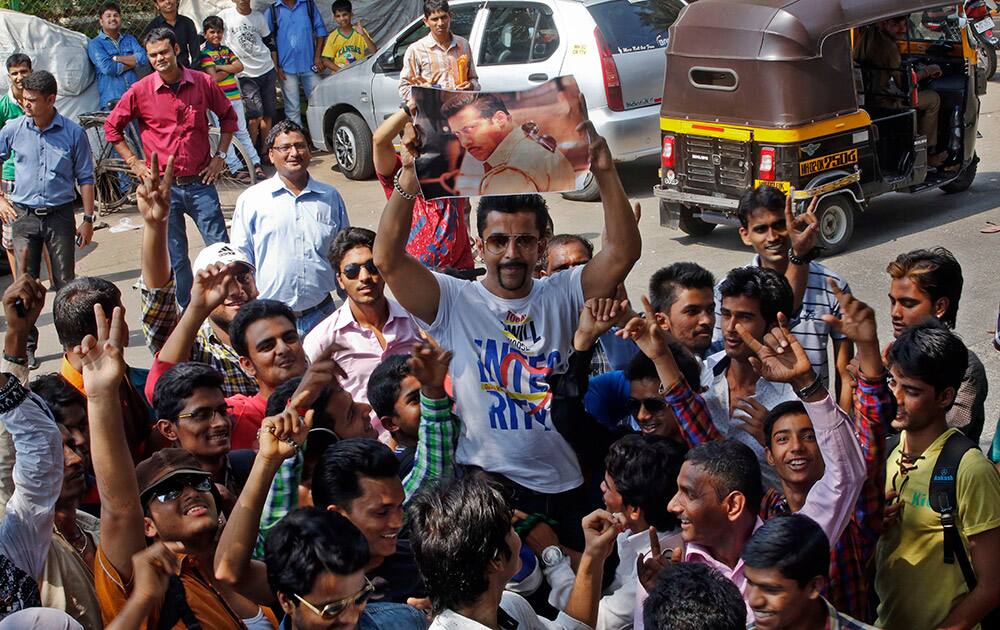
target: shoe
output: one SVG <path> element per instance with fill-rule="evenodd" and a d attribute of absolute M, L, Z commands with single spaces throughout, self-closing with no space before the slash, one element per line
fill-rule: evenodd
<path fill-rule="evenodd" d="M 256 164 L 254 169 L 255 175 L 258 181 L 263 181 L 261 180 L 267 179 L 267 175 L 260 164 Z"/>
<path fill-rule="evenodd" d="M 27 353 L 27 366 L 29 370 L 34 370 L 40 367 L 40 363 L 36 357 L 34 350 L 28 348 Z"/>

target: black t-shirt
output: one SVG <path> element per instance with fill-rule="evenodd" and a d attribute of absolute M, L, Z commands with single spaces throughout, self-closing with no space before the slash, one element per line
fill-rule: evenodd
<path fill-rule="evenodd" d="M 184 67 L 197 69 L 192 63 L 197 64 L 200 58 L 200 47 L 202 39 L 194 23 L 189 17 L 178 14 L 175 25 L 169 24 L 162 15 L 157 15 L 147 26 L 143 32 L 140 40 L 144 40 L 146 34 L 157 28 L 167 28 L 174 32 L 180 49 L 178 56 L 178 64 Z"/>
<path fill-rule="evenodd" d="M 385 559 L 381 565 L 367 575 L 376 590 L 372 597 L 372 601 L 384 601 L 400 603 L 406 603 L 407 598 L 414 597 L 421 598 L 426 596 L 427 592 L 420 575 L 405 528 L 397 542 L 397 548 L 395 553 Z"/>

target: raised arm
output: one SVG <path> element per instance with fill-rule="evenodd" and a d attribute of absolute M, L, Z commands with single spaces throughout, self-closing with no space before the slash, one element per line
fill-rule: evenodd
<path fill-rule="evenodd" d="M 434 275 L 415 258 L 406 253 L 405 248 L 411 227 L 414 198 L 407 199 L 396 189 L 392 194 L 381 217 L 374 244 L 373 259 L 381 274 L 399 303 L 414 316 L 430 325 L 437 317 L 440 294 L 440 288 Z M 402 167 L 397 181 L 400 188 L 408 195 L 418 195 L 420 191 L 414 167 L 414 155 L 411 151 L 416 139 L 416 134 L 411 124 L 406 124 L 403 134 Z"/>
<path fill-rule="evenodd" d="M 397 157 L 393 141 L 400 134 L 407 123 L 411 122 L 409 115 L 401 109 L 381 123 L 373 134 L 373 160 L 376 172 L 384 177 L 390 177 L 394 175 Z"/>
<path fill-rule="evenodd" d="M 818 196 L 813 198 L 806 212 L 796 217 L 793 212 L 793 200 L 795 189 L 791 188 L 786 197 L 784 215 L 792 252 L 797 258 L 806 259 L 815 247 L 818 223 L 814 212 L 818 202 Z M 796 264 L 790 260 L 786 268 L 785 276 L 791 286 L 793 293 L 793 312 L 798 314 L 808 285 L 810 263 L 806 262 L 802 264 Z"/>
<path fill-rule="evenodd" d="M 224 302 L 235 282 L 233 275 L 236 269 L 236 263 L 225 264 L 216 263 L 198 271 L 194 275 L 189 305 L 184 311 L 179 321 L 159 352 L 159 361 L 176 364 L 188 360 L 199 329 L 212 311 Z"/>
<path fill-rule="evenodd" d="M 632 208 L 624 191 L 606 140 L 596 132 L 592 122 L 588 120 L 579 125 L 578 130 L 588 132 L 590 139 L 590 160 L 591 170 L 598 184 L 604 210 L 604 233 L 606 237 L 599 252 L 584 267 L 582 277 L 583 292 L 586 300 L 595 297 L 606 297 L 614 295 L 618 284 L 623 281 L 639 258 L 641 251 L 641 238 Z"/>
<path fill-rule="evenodd" d="M 312 426 L 312 410 L 307 412 L 304 419 L 300 418 L 295 410 L 304 396 L 299 394 L 281 414 L 264 419 L 258 433 L 259 449 L 248 478 L 233 510 L 230 515 L 216 549 L 214 568 L 216 578 L 255 603 L 264 604 L 272 602 L 275 598 L 268 584 L 266 567 L 263 562 L 252 560 L 252 555 L 256 542 L 264 503 L 276 472 L 284 460 L 297 455 Z"/>
<path fill-rule="evenodd" d="M 580 560 L 574 584 L 565 610 L 565 614 L 591 628 L 596 627 L 601 593 L 604 563 L 612 551 L 617 535 L 622 529 L 622 524 L 609 512 L 599 509 L 584 517 L 582 524 L 585 540 L 585 548 Z"/>
<path fill-rule="evenodd" d="M 84 383 L 87 395 L 92 461 L 101 503 L 101 546 L 106 556 L 120 576 L 127 581 L 132 578 L 132 556 L 145 548 L 144 519 L 134 467 L 131 458 L 123 455 L 129 453 L 122 416 L 119 388 L 125 372 L 125 365 L 122 351 L 127 333 L 122 308 L 115 307 L 110 323 L 101 305 L 95 304 L 94 312 L 98 327 L 98 337 L 87 336 L 76 350 L 81 356 Z"/>
<path fill-rule="evenodd" d="M 143 282 L 148 289 L 160 289 L 167 284 L 171 276 L 167 243 L 168 228 L 167 223 L 170 211 L 170 201 L 174 167 L 174 156 L 169 156 L 163 178 L 159 174 L 159 157 L 154 153 L 151 157 L 151 168 L 147 176 L 143 178 L 136 192 L 137 205 L 144 222 L 141 253 L 141 268 Z"/>

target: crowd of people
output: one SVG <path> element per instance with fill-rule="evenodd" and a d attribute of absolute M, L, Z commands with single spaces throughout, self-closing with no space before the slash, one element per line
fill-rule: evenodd
<path fill-rule="evenodd" d="M 642 254 L 638 209 L 626 197 L 607 144 L 587 121 L 590 170 L 600 190 L 604 229 L 599 247 L 554 225 L 543 197 L 531 194 L 479 198 L 472 237 L 470 199 L 424 200 L 413 167 L 421 149 L 404 100 L 412 84 L 478 89 L 474 67 L 455 74 L 468 43 L 450 32 L 447 2 L 425 0 L 428 36 L 407 53 L 403 107 L 375 132 L 374 164 L 387 201 L 375 231 L 351 225 L 341 194 L 310 175 L 310 138 L 293 115 L 273 122 L 265 100 L 278 77 L 286 90 L 324 66 L 335 70 L 375 47 L 340 0 L 333 5 L 339 35 L 328 36 L 311 0 L 279 1 L 263 14 L 250 12 L 248 0 L 205 20 L 205 48 L 172 0 L 157 1 L 162 14 L 140 44 L 116 31 L 121 12 L 107 7 L 93 47 L 117 73 L 101 83 L 113 106 L 104 132 L 142 181 L 135 195 L 142 220 L 140 314 L 126 314 L 120 290 L 106 278 L 74 276 L 73 247 L 93 238 L 93 168 L 84 134 L 55 110 L 56 81 L 21 54 L 7 60 L 12 92 L 0 101 L 0 157 L 14 156 L 3 177 L 17 276 L 2 298 L 6 326 L 0 381 L 0 628 L 495 629 L 697 629 L 1000 628 L 1000 443 L 981 453 L 987 391 L 985 369 L 955 331 L 963 287 L 962 267 L 947 248 L 914 250 L 885 262 L 888 303 L 867 305 L 852 295 L 847 281 L 817 259 L 815 204 L 803 209 L 772 186 L 747 191 L 737 209 L 740 237 L 756 255 L 720 278 L 694 262 L 670 261 L 650 277 L 647 295 L 627 295 L 623 284 Z M 276 173 L 242 192 L 227 231 L 213 183 L 238 132 L 263 140 L 258 157 Z M 30 377 L 38 320 L 48 301 L 63 355 L 59 373 Z M 153 357 L 148 371 L 124 363 L 130 325 L 139 327 Z M 194 218 L 206 245 L 190 263 L 183 215 Z M 217 115 L 223 134 L 214 156 L 207 141 L 207 112 Z M 130 151 L 123 134 L 137 124 L 144 155 Z M 875 318 L 891 317 L 893 340 L 879 340 Z M 37 278 L 47 249 L 53 299 Z M 278 62 L 264 65 L 246 51 L 272 51 Z M 146 62 L 154 71 L 142 79 L 128 73 Z M 241 48 L 225 43 L 236 28 Z"/>

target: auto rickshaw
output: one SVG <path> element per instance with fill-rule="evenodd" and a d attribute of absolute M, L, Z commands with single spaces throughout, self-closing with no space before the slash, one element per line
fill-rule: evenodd
<path fill-rule="evenodd" d="M 968 40 L 961 4 L 945 6 L 921 0 L 698 0 L 685 8 L 670 30 L 661 118 L 662 143 L 660 181 L 653 191 L 660 200 L 660 223 L 694 236 L 707 235 L 717 224 L 738 225 L 736 214 L 739 198 L 747 190 L 760 185 L 776 186 L 787 193 L 793 186 L 799 210 L 810 199 L 818 196 L 819 241 L 824 256 L 843 251 L 852 235 L 855 218 L 875 196 L 890 192 L 917 192 L 937 187 L 951 194 L 969 189 L 978 168 L 975 147 L 983 79 L 977 79 L 975 50 Z M 881 68 L 853 54 L 856 41 L 888 19 L 901 27 L 905 15 L 905 34 L 890 40 L 898 49 L 899 68 Z M 932 89 L 940 99 L 934 166 L 929 166 L 927 136 L 918 132 L 919 94 Z M 917 81 L 932 63 L 940 68 L 940 75 Z"/>

